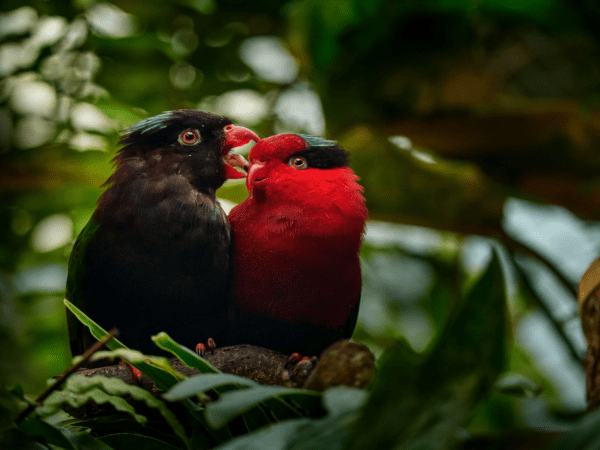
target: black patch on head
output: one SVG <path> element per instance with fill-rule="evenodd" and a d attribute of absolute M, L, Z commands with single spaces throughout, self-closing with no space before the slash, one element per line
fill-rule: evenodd
<path fill-rule="evenodd" d="M 293 154 L 290 158 L 300 156 L 306 158 L 309 168 L 329 169 L 348 166 L 349 162 L 348 154 L 345 150 L 338 146 L 336 141 L 328 140 L 318 137 L 309 135 L 299 134 L 300 137 L 307 143 L 307 150 Z"/>
<path fill-rule="evenodd" d="M 129 127 L 121 137 L 120 144 L 124 146 L 121 153 L 127 153 L 127 147 L 135 147 L 131 150 L 146 151 L 162 147 L 173 146 L 173 151 L 177 151 L 177 147 L 182 147 L 177 142 L 179 134 L 187 129 L 198 130 L 201 136 L 201 142 L 217 141 L 224 138 L 223 129 L 226 125 L 233 123 L 229 118 L 206 112 L 190 109 L 180 109 L 182 110 L 169 111 L 143 120 Z M 180 150 L 184 152 L 194 151 L 193 147 L 187 147 Z"/>

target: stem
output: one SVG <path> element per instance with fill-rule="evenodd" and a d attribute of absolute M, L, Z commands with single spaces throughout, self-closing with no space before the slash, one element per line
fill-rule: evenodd
<path fill-rule="evenodd" d="M 29 405 L 19 413 L 15 420 L 16 425 L 20 423 L 40 404 L 54 391 L 73 373 L 89 360 L 93 354 L 113 338 L 118 335 L 118 330 L 113 328 L 109 332 L 109 334 L 86 350 L 82 357 L 82 359 L 68 368 L 57 378 L 55 382 L 36 398 L 35 402 Z"/>

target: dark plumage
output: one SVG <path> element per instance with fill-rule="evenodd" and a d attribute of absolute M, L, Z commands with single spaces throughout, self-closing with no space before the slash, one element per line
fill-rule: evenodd
<path fill-rule="evenodd" d="M 177 110 L 146 119 L 130 127 L 119 141 L 122 147 L 114 159 L 116 169 L 107 182 L 108 187 L 99 200 L 96 210 L 75 243 L 69 263 L 66 297 L 104 328 L 118 327 L 124 344 L 147 353 L 158 353 L 149 336 L 165 330 L 177 341 L 191 348 L 197 343 L 212 337 L 218 343 L 226 337 L 227 310 L 230 287 L 230 227 L 226 216 L 216 199 L 215 192 L 227 178 L 236 177 L 237 172 L 223 161 L 238 163 L 238 159 L 227 156 L 231 148 L 259 138 L 250 130 L 234 126 L 229 118 L 194 110 Z M 67 313 L 72 354 L 81 354 L 93 341 L 91 335 L 72 315 Z"/>

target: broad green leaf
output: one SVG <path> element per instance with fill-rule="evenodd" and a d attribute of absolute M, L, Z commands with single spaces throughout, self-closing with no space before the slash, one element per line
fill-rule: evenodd
<path fill-rule="evenodd" d="M 135 362 L 131 364 L 154 381 L 157 388 L 165 391 L 178 382 L 179 377 L 175 375 L 173 370 L 168 363 L 165 358 L 159 358 L 160 362 L 156 365 L 143 361 Z M 86 326 L 87 326 L 94 337 L 99 340 L 109 335 L 108 332 L 101 327 L 68 300 L 64 298 L 64 302 L 68 309 Z M 112 350 L 124 349 L 125 350 L 131 350 L 115 338 L 114 338 L 107 343 L 107 347 Z M 147 358 L 153 359 L 151 356 Z"/>
<path fill-rule="evenodd" d="M 236 375 L 218 373 L 220 374 L 201 374 L 193 376 L 179 383 L 171 388 L 168 392 L 163 395 L 163 398 L 169 401 L 175 401 L 190 397 L 200 392 L 204 392 L 224 385 L 236 385 L 240 387 L 252 387 L 259 386 L 256 382 Z"/>
<path fill-rule="evenodd" d="M 163 349 L 172 353 L 190 367 L 196 368 L 204 373 L 195 376 L 176 385 L 166 394 L 164 398 L 170 401 L 179 400 L 193 395 L 197 393 L 213 389 L 220 394 L 224 393 L 223 387 L 233 385 L 240 387 L 245 386 L 257 386 L 257 384 L 249 379 L 233 375 L 223 374 L 199 356 L 174 341 L 165 333 L 160 333 L 152 338 L 157 345 Z M 242 414 L 245 423 L 249 430 L 254 430 L 270 423 L 269 418 L 262 408 L 257 406 Z"/>
<path fill-rule="evenodd" d="M 543 388 L 529 379 L 518 373 L 505 373 L 495 383 L 494 387 L 501 392 L 508 395 L 513 395 L 521 397 L 534 397 L 540 394 Z"/>
<path fill-rule="evenodd" d="M 225 393 L 216 401 L 208 405 L 206 411 L 206 416 L 209 424 L 217 428 L 221 427 L 235 417 L 269 399 L 275 398 L 283 400 L 284 398 L 296 401 L 302 404 L 306 402 L 313 402 L 320 399 L 321 395 L 320 393 L 298 389 L 293 389 L 284 387 L 264 386 L 259 386 L 253 388 Z M 297 413 L 299 418 L 301 413 Z"/>
<path fill-rule="evenodd" d="M 399 342 L 388 348 L 381 359 L 378 380 L 364 409 L 360 422 L 348 444 L 349 449 L 378 448 L 416 449 L 420 448 L 445 449 L 450 445 L 458 429 L 470 416 L 476 405 L 487 394 L 504 365 L 505 313 L 504 281 L 498 254 L 494 252 L 492 259 L 484 273 L 466 296 L 461 309 L 455 319 L 437 341 L 431 353 L 425 357 L 419 356 Z"/>
<path fill-rule="evenodd" d="M 114 450 L 112 446 L 95 437 L 91 436 L 88 432 L 73 432 L 67 429 L 63 429 L 61 430 L 73 445 L 76 449 L 95 450 Z"/>
<path fill-rule="evenodd" d="M 73 444 L 65 435 L 61 429 L 57 428 L 38 418 L 33 418 L 31 419 L 27 419 L 18 425 L 18 429 L 29 436 L 43 438 L 45 442 L 61 449 L 72 450 L 77 450 Z"/>
<path fill-rule="evenodd" d="M 368 391 L 344 386 L 328 388 L 323 394 L 323 404 L 329 415 L 339 415 L 348 411 L 357 410 L 363 406 L 367 400 L 369 394 Z"/>
<path fill-rule="evenodd" d="M 596 410 L 587 414 L 573 429 L 568 432 L 551 446 L 548 450 L 597 450 L 600 446 L 600 410 Z"/>
<path fill-rule="evenodd" d="M 282 450 L 287 449 L 290 442 L 294 439 L 297 434 L 299 429 L 311 423 L 310 419 L 306 418 L 301 418 L 284 421 L 267 427 L 259 431 L 242 436 L 236 438 L 219 446 L 214 450 Z"/>
<path fill-rule="evenodd" d="M 149 450 L 176 450 L 182 447 L 177 447 L 158 439 L 148 436 L 138 434 L 126 433 L 116 433 L 101 437 L 102 441 L 117 448 L 125 448 Z"/>
<path fill-rule="evenodd" d="M 326 417 L 316 420 L 312 420 L 299 430 L 291 440 L 287 448 L 291 449 L 314 450 L 325 448 L 329 450 L 343 449 L 344 445 L 360 416 L 361 410 L 368 397 L 368 391 L 345 387 L 336 387 L 326 390 L 323 394 L 323 402 L 328 412 Z"/>
<path fill-rule="evenodd" d="M 149 392 L 137 386 L 129 385 L 118 378 L 96 375 L 89 377 L 82 375 L 73 375 L 67 379 L 65 386 L 62 391 L 54 391 L 45 402 L 43 406 L 36 409 L 38 414 L 45 415 L 53 412 L 62 406 L 65 402 L 76 407 L 81 405 L 90 399 L 99 404 L 108 403 L 114 406 L 117 410 L 130 413 L 134 419 L 140 423 L 145 423 L 147 419 L 136 413 L 133 407 L 121 397 L 128 395 L 136 400 L 143 401 L 147 407 L 157 410 L 181 440 L 189 447 L 189 443 L 184 429 L 176 417 L 168 408 L 164 402 L 154 396 Z"/>
<path fill-rule="evenodd" d="M 110 334 L 86 315 L 83 312 L 67 299 L 64 299 L 64 303 L 69 310 L 77 317 L 77 319 L 90 329 L 91 334 L 98 340 L 100 340 L 108 336 Z M 124 349 L 129 349 L 126 346 L 115 337 L 114 336 L 106 345 L 110 350 Z"/>
<path fill-rule="evenodd" d="M 137 367 L 136 365 L 148 365 L 154 368 L 160 369 L 171 375 L 178 380 L 185 380 L 187 377 L 173 369 L 166 357 L 149 356 L 135 350 L 125 349 L 116 349 L 118 350 L 104 351 L 98 351 L 89 359 L 92 361 L 106 358 L 115 359 L 121 359 Z"/>
<path fill-rule="evenodd" d="M 124 399 L 118 396 L 109 394 L 101 389 L 96 387 L 91 387 L 80 392 L 74 392 L 67 390 L 58 390 L 53 392 L 44 402 L 43 406 L 36 408 L 37 415 L 44 416 L 52 414 L 60 409 L 65 403 L 75 408 L 79 408 L 89 401 L 99 404 L 108 403 L 118 411 L 124 412 L 129 414 L 139 423 L 144 424 L 147 420 L 145 416 L 137 414 L 132 406 Z"/>
<path fill-rule="evenodd" d="M 152 337 L 153 342 L 160 348 L 171 353 L 189 367 L 198 369 L 201 373 L 219 373 L 221 372 L 194 352 L 176 342 L 165 332 L 162 332 Z"/>

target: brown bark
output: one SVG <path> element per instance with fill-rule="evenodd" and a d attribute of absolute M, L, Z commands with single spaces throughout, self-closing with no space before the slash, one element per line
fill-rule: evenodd
<path fill-rule="evenodd" d="M 245 377 L 264 385 L 297 385 L 303 384 L 308 374 L 304 373 L 301 380 L 289 380 L 289 375 L 284 377 L 288 355 L 264 348 L 247 345 L 238 345 L 216 349 L 214 354 L 208 353 L 202 357 L 222 372 Z M 344 385 L 365 388 L 372 382 L 375 374 L 375 357 L 363 344 L 342 340 L 325 350 L 320 358 L 327 364 L 318 363 L 314 369 L 312 385 L 308 388 L 314 390 L 323 390 L 329 386 Z M 90 369 L 81 369 L 75 372 L 86 376 L 99 375 L 119 378 L 128 384 L 140 386 L 158 396 L 161 394 L 150 378 L 143 374 L 140 379 L 136 381 L 130 368 L 124 363 Z M 78 408 L 64 406 L 65 411 L 77 418 L 90 418 L 113 412 L 111 405 L 97 405 L 93 403 L 88 403 Z M 200 373 L 197 369 L 190 368 L 176 358 L 170 358 L 169 362 L 175 370 L 189 377 Z M 129 401 L 137 408 L 144 405 Z"/>
<path fill-rule="evenodd" d="M 581 279 L 579 286 L 579 293 L 578 298 L 581 312 L 582 328 L 587 340 L 588 346 L 583 362 L 584 369 L 586 373 L 586 386 L 588 405 L 588 411 L 597 408 L 600 404 L 600 294 L 600 258 L 598 258 L 588 269 Z"/>

